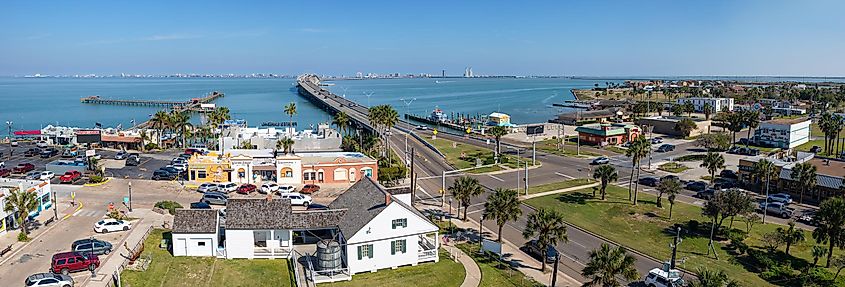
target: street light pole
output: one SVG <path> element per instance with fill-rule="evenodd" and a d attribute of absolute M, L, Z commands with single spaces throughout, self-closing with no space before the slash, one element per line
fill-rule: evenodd
<path fill-rule="evenodd" d="M 132 212 L 132 189 L 132 185 L 130 181 L 128 184 L 129 201 L 129 205 L 128 206 L 129 212 Z"/>
<path fill-rule="evenodd" d="M 416 98 L 412 98 L 412 99 L 406 101 L 403 97 L 402 99 L 399 99 L 404 103 L 405 103 L 406 110 L 405 112 L 406 116 L 408 115 L 409 111 L 409 107 L 412 102 L 416 100 Z M 405 133 L 405 161 L 407 164 L 408 160 L 408 133 L 410 133 L 410 129 L 409 131 Z"/>
<path fill-rule="evenodd" d="M 57 200 L 56 195 L 57 197 L 57 192 L 55 191 L 53 191 L 53 207 L 52 205 L 54 212 L 54 220 L 57 220 L 58 216 L 57 215 Z"/>
<path fill-rule="evenodd" d="M 6 121 L 6 123 L 8 130 L 8 135 L 10 150 L 8 157 L 11 161 L 12 154 L 13 152 L 12 139 L 12 134 L 11 129 L 13 122 L 14 121 Z"/>

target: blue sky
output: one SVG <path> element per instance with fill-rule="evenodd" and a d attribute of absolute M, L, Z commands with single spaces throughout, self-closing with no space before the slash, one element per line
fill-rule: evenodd
<path fill-rule="evenodd" d="M 299 1 L 295 2 L 257 1 L 14 1 L 5 3 L 0 18 L 0 75 L 48 74 L 191 73 L 296 73 L 351 74 L 358 72 L 440 73 L 441 68 L 456 76 L 468 65 L 478 74 L 628 76 L 739 75 L 845 76 L 845 20 L 842 16 L 845 1 L 582 1 Z"/>

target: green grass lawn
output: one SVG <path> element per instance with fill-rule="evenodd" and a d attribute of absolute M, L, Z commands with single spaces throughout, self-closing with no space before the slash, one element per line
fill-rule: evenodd
<path fill-rule="evenodd" d="M 533 194 L 538 193 L 550 191 L 562 189 L 578 186 L 589 184 L 595 182 L 593 179 L 587 178 L 577 178 L 563 181 L 533 186 L 529 187 L 529 194 Z"/>
<path fill-rule="evenodd" d="M 580 156 L 578 152 L 577 143 L 570 141 L 566 141 L 562 149 L 558 148 L 560 141 L 557 139 L 548 139 L 546 140 L 537 142 L 536 147 L 538 150 L 553 154 L 570 157 L 581 157 L 579 158 L 600 156 L 601 155 L 591 152 L 584 150 L 586 149 L 581 149 Z"/>
<path fill-rule="evenodd" d="M 706 155 L 707 154 L 687 154 L 689 155 L 685 155 L 675 158 L 674 161 L 690 162 L 693 161 L 702 161 Z"/>
<path fill-rule="evenodd" d="M 211 257 L 174 257 L 166 250 L 158 248 L 162 238 L 170 235 L 163 230 L 155 229 L 144 242 L 144 251 L 141 257 L 151 256 L 152 260 L 149 268 L 142 272 L 126 270 L 121 273 L 121 281 L 123 286 L 128 287 L 155 286 L 188 286 L 192 287 L 203 286 L 295 286 L 287 260 L 271 260 L 219 259 Z"/>
<path fill-rule="evenodd" d="M 702 216 L 700 207 L 679 203 L 674 206 L 672 221 L 668 219 L 668 201 L 663 199 L 664 209 L 656 208 L 656 196 L 640 193 L 639 205 L 635 206 L 629 202 L 626 188 L 610 185 L 608 189 L 608 196 L 606 201 L 591 198 L 592 190 L 588 189 L 570 193 L 545 196 L 526 200 L 526 203 L 537 208 L 549 208 L 560 211 L 568 222 L 596 233 L 629 248 L 641 251 L 656 258 L 668 260 L 672 254 L 668 245 L 672 240 L 673 234 L 667 231 L 676 223 L 685 224 L 692 219 L 702 223 L 697 233 L 691 234 L 687 228 L 685 237 L 678 250 L 678 258 L 687 258 L 686 263 L 679 266 L 694 271 L 700 268 L 722 270 L 731 278 L 738 280 L 744 286 L 775 286 L 759 277 L 753 266 L 746 265 L 749 256 L 739 256 L 731 254 L 723 248 L 728 243 L 724 242 L 717 243 L 718 261 L 711 255 L 707 256 L 708 232 L 707 223 L 708 219 Z M 809 251 L 813 245 L 809 231 L 806 236 L 809 241 L 793 246 L 791 250 L 792 256 L 783 255 L 779 262 L 790 262 L 796 270 L 813 262 Z M 753 250 L 763 250 L 762 234 L 773 232 L 779 225 L 757 223 L 752 229 L 749 237 L 744 241 Z M 746 229 L 745 224 L 741 221 L 736 221 L 733 228 Z M 845 286 L 845 281 L 839 279 L 839 286 Z M 835 250 L 833 255 L 840 255 L 843 251 Z M 730 223 L 726 219 L 725 226 Z"/>
<path fill-rule="evenodd" d="M 627 150 L 627 149 L 615 146 L 608 146 L 603 149 L 619 154 L 625 154 Z"/>
<path fill-rule="evenodd" d="M 449 286 L 460 286 L 465 278 L 465 271 L 462 264 L 452 261 L 449 257 L 447 251 L 441 249 L 439 252 L 440 258 L 437 263 L 424 263 L 417 266 L 408 266 L 391 269 L 380 270 L 374 273 L 364 273 L 353 275 L 353 279 L 349 281 L 320 284 L 318 286 L 348 287 L 363 286 L 429 287 Z"/>
<path fill-rule="evenodd" d="M 812 147 L 814 146 L 818 146 L 822 148 L 822 152 L 819 153 L 819 155 L 826 155 L 825 151 L 824 150 L 824 139 L 818 139 L 814 140 L 811 140 L 806 143 L 796 147 L 796 150 L 802 151 L 809 152 Z"/>
<path fill-rule="evenodd" d="M 456 246 L 472 257 L 479 266 L 482 274 L 482 279 L 479 285 L 481 287 L 539 287 L 544 286 L 517 270 L 502 262 L 495 259 L 478 253 L 480 247 L 476 244 L 461 243 Z"/>
<path fill-rule="evenodd" d="M 660 170 L 673 173 L 679 173 L 689 169 L 691 169 L 685 165 L 674 162 L 669 162 L 667 163 L 662 164 L 657 168 Z"/>
<path fill-rule="evenodd" d="M 427 138 L 425 139 L 437 148 L 440 152 L 444 154 L 447 162 L 457 169 L 464 169 L 476 166 L 476 159 L 480 159 L 482 165 L 493 164 L 494 153 L 492 149 L 484 148 L 440 138 L 435 139 Z M 514 156 L 504 155 L 501 161 L 504 165 L 510 168 L 517 168 L 517 158 Z M 502 170 L 502 168 L 497 166 L 491 166 L 467 171 L 470 173 L 481 173 Z"/>

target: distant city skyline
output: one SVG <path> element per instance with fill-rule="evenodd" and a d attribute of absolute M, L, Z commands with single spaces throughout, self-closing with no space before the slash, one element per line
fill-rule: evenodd
<path fill-rule="evenodd" d="M 845 22 L 839 15 L 845 6 L 845 2 L 826 0 L 813 2 L 773 0 L 683 2 L 660 0 L 656 1 L 558 1 L 519 3 L 506 1 L 468 2 L 320 2 L 298 3 L 172 2 L 160 1 L 130 2 L 98 1 L 74 2 L 13 2 L 5 4 L 7 15 L 0 19 L 0 76 L 48 75 L 193 74 L 269 74 L 294 75 L 307 72 L 328 75 L 385 74 L 389 73 L 445 75 L 539 75 L 616 77 L 681 76 L 759 76 L 844 77 Z"/>

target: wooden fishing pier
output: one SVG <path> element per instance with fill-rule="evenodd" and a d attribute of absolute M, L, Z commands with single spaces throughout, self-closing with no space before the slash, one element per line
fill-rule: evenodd
<path fill-rule="evenodd" d="M 196 98 L 186 101 L 145 100 L 132 100 L 110 99 L 105 99 L 98 96 L 94 96 L 84 97 L 80 99 L 81 103 L 90 104 L 113 105 L 140 106 L 154 106 L 169 107 L 178 112 L 185 111 L 195 111 L 199 112 L 203 111 L 202 104 L 206 104 L 224 96 L 224 94 L 215 90 L 204 97 Z"/>

